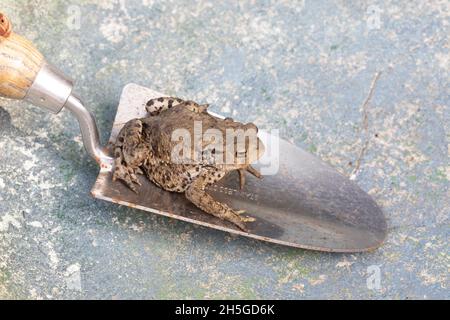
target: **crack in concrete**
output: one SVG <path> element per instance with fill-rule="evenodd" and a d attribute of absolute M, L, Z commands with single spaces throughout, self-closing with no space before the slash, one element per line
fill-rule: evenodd
<path fill-rule="evenodd" d="M 370 86 L 368 94 L 361 108 L 363 113 L 362 125 L 362 129 L 364 132 L 364 140 L 358 157 L 355 162 L 355 166 L 350 175 L 350 179 L 355 181 L 357 172 L 360 168 L 362 159 L 367 151 L 370 139 L 368 131 L 369 124 L 368 111 L 368 107 L 371 100 L 373 96 L 377 82 L 381 74 L 381 71 L 377 71 L 375 75 Z"/>

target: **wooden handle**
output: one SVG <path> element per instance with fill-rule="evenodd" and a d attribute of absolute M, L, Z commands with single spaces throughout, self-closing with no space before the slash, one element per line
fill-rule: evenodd
<path fill-rule="evenodd" d="M 9 20 L 4 14 L 0 13 L 0 96 L 13 99 L 23 99 L 26 95 L 30 87 L 34 81 L 45 60 L 40 52 L 26 39 L 12 32 L 12 26 Z"/>

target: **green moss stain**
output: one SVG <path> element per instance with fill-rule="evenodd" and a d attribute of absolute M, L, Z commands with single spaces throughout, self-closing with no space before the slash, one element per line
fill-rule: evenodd
<path fill-rule="evenodd" d="M 60 171 L 63 177 L 65 183 L 67 183 L 71 182 L 74 177 L 76 173 L 72 165 L 64 163 L 60 165 Z"/>
<path fill-rule="evenodd" d="M 310 146 L 309 144 L 308 150 L 309 152 L 315 154 L 317 151 L 317 146 L 313 144 L 311 144 Z"/>
<path fill-rule="evenodd" d="M 443 168 L 436 168 L 436 169 L 429 177 L 430 181 L 431 181 L 435 183 L 446 183 L 448 182 L 447 178 L 446 173 Z"/>

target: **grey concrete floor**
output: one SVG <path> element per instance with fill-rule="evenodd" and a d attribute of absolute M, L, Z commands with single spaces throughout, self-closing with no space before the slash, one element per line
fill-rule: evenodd
<path fill-rule="evenodd" d="M 0 99 L 0 298 L 56 299 L 65 298 L 289 298 L 373 298 L 377 299 L 448 298 L 450 190 L 449 137 L 450 131 L 449 88 L 450 6 L 448 1 L 198 1 L 164 1 L 140 0 L 121 1 L 3 0 L 1 8 L 11 19 L 17 32 L 31 39 L 47 58 L 76 80 L 76 89 L 97 117 L 104 142 L 108 137 L 122 88 L 127 83 L 134 82 L 168 94 L 211 103 L 213 111 L 244 121 L 253 121 L 263 129 L 279 128 L 283 137 L 319 156 L 345 175 L 350 176 L 382 206 L 388 219 L 389 233 L 385 245 L 373 252 L 360 254 L 328 254 L 288 248 L 243 238 L 96 200 L 88 194 L 98 172 L 97 166 L 84 152 L 76 122 L 67 111 L 55 116 L 23 103 Z M 366 108 L 362 107 L 376 72 L 381 72 L 372 97 Z"/>

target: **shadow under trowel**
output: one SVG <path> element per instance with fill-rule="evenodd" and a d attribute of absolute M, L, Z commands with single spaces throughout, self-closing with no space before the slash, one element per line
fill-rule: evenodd
<path fill-rule="evenodd" d="M 4 109 L 4 108 L 0 106 L 0 133 L 7 133 L 11 131 L 14 127 L 12 125 L 11 121 L 11 117 L 8 111 Z"/>

